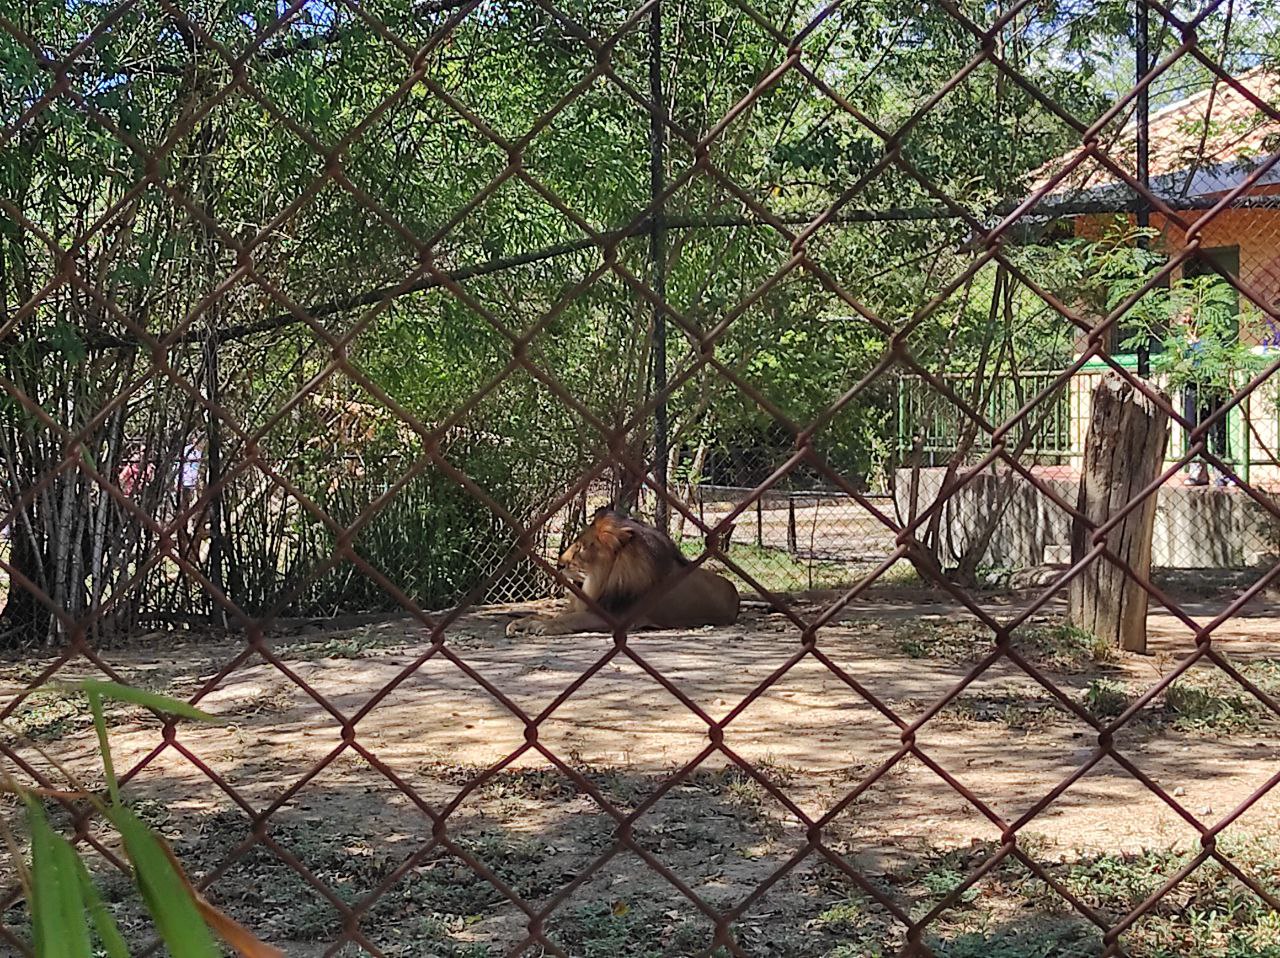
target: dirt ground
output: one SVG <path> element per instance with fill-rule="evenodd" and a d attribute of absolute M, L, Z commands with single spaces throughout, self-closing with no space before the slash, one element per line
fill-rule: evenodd
<path fill-rule="evenodd" d="M 895 955 L 905 941 L 903 925 L 837 867 L 835 859 L 918 919 L 999 850 L 1004 828 L 1017 822 L 1019 845 L 1108 924 L 1127 915 L 1200 847 L 1197 831 L 1128 770 L 1106 757 L 1026 824 L 1019 817 L 1095 754 L 1098 733 L 1003 657 L 918 729 L 916 754 L 900 755 L 901 729 L 816 659 L 807 656 L 780 678 L 776 672 L 798 648 L 798 629 L 783 615 L 751 607 L 734 628 L 636 634 L 623 654 L 605 636 L 505 637 L 504 624 L 529 606 L 479 609 L 450 628 L 447 650 L 412 668 L 430 649 L 422 624 L 400 618 L 334 630 L 300 628 L 271 640 L 280 668 L 254 655 L 222 674 L 242 645 L 228 638 L 163 637 L 103 656 L 130 683 L 184 697 L 206 688 L 199 705 L 226 721 L 218 726 L 181 725 L 167 748 L 153 716 L 121 706 L 110 715 L 116 768 L 144 767 L 128 782 L 128 798 L 166 834 L 194 875 L 214 878 L 210 896 L 290 955 L 355 954 L 333 901 L 355 906 L 385 888 L 359 924 L 364 946 L 389 955 L 543 954 L 543 946 L 527 940 L 529 916 L 453 853 L 461 849 L 534 909 L 556 903 L 545 924 L 547 939 L 571 955 L 698 955 L 711 945 L 714 927 L 693 901 L 652 867 L 659 863 L 710 909 L 739 908 L 731 950 L 744 955 Z M 1280 723 L 1209 665 L 1197 668 L 1137 714 L 1115 737 L 1118 751 L 1190 815 L 1213 827 L 1280 771 Z M 927 594 L 896 590 L 847 607 L 819 636 L 821 653 L 910 724 L 950 693 L 991 647 L 990 634 L 967 612 Z M 962 892 L 925 935 L 936 954 L 1083 955 L 1102 951 L 1099 928 L 1010 857 Z M 1118 656 L 1064 627 L 1052 606 L 1016 634 L 1014 643 L 1068 698 L 1107 721 L 1194 649 L 1186 627 L 1169 614 L 1151 614 L 1149 656 Z M 1209 863 L 1121 939 L 1128 953 L 1210 954 L 1280 954 L 1280 928 L 1257 896 Z M 93 735 L 78 702 L 46 692 L 25 701 L 10 723 L 82 779 L 98 781 Z M 1260 603 L 1218 630 L 1214 644 L 1268 693 L 1280 691 L 1280 609 Z M 1270 793 L 1224 829 L 1219 846 L 1237 850 L 1252 880 L 1280 893 L 1279 801 Z M 104 871 L 109 902 L 140 941 L 147 935 L 121 882 Z M 39 667 L 29 662 L 0 668 L 0 704 L 18 692 Z M 1200 928 L 1228 884 L 1236 886 L 1225 922 Z M 617 846 L 618 820 L 643 807 L 630 847 Z M 888 761 L 891 768 L 829 820 L 822 819 Z M 716 723 L 731 715 L 718 751 L 693 705 Z M 38 767 L 46 760 L 7 730 L 4 741 Z M 796 613 L 813 618 L 831 597 L 798 598 Z M 252 846 L 250 818 L 268 810 L 271 823 Z M 1189 607 L 1207 620 L 1224 604 L 1221 596 Z M 821 849 L 806 842 L 807 821 L 823 821 Z M 561 900 L 561 891 L 603 856 L 602 866 Z M 443 815 L 446 843 L 432 846 L 432 815 Z M 1008 620 L 1017 601 L 992 600 L 991 613 Z M 954 790 L 941 772 L 971 790 L 986 812 Z M 786 872 L 763 896 L 748 897 L 779 868 Z M 18 906 L 2 916 L 19 931 L 26 917 Z M 658 685 L 649 671 L 661 672 L 686 701 Z M 548 711 L 530 746 L 525 724 Z M 344 741 L 343 718 L 357 718 L 353 741 Z M 524 714 L 515 715 L 480 679 Z M 298 683 L 325 697 L 336 716 Z M 59 678 L 89 670 L 79 661 Z"/>

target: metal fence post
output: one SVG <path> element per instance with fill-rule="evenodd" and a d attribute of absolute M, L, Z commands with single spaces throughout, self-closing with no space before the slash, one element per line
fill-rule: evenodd
<path fill-rule="evenodd" d="M 651 211 L 650 242 L 650 256 L 653 288 L 659 301 L 666 300 L 666 261 L 664 211 L 661 201 L 665 186 L 665 137 L 662 118 L 664 112 L 662 78 L 662 3 L 658 0 L 651 11 L 649 26 L 649 82 L 652 111 L 650 115 L 650 201 L 658 206 Z M 669 441 L 669 422 L 666 396 L 667 384 L 666 315 L 660 302 L 655 302 L 652 310 L 653 362 L 653 387 L 655 399 L 653 468 L 656 485 L 665 493 L 668 487 L 667 465 Z M 669 527 L 669 506 L 663 495 L 658 495 L 655 502 L 655 525 L 665 532 Z"/>

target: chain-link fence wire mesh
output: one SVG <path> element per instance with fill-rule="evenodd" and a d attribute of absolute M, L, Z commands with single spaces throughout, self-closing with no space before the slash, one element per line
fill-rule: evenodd
<path fill-rule="evenodd" d="M 165 677 L 194 702 L 238 718 L 244 729 L 194 735 L 144 714 L 115 714 L 118 761 L 133 801 L 169 831 L 207 889 L 268 938 L 327 954 L 580 954 L 607 949 L 693 955 L 1014 947 L 1139 954 L 1171 934 L 1201 950 L 1275 947 L 1273 862 L 1232 829 L 1268 809 L 1276 774 L 1263 757 L 1234 778 L 1180 756 L 1186 786 L 1149 773 L 1143 742 L 1156 706 L 1219 729 L 1222 715 L 1277 716 L 1270 662 L 1238 662 L 1221 638 L 1275 579 L 1275 242 L 1274 12 L 1265 4 L 1145 5 L 1146 42 L 1125 5 L 829 5 L 362 2 L 182 6 L 127 2 L 32 4 L 0 15 L 8 96 L 1 112 L 6 510 L 4 639 L 25 657 L 5 681 L 5 759 L 22 782 L 65 787 L 50 760 L 82 735 L 71 706 L 33 690 L 86 669 L 136 683 Z M 698 565 L 722 570 L 757 600 L 735 634 L 700 634 L 715 670 L 628 633 L 642 609 L 541 659 L 485 630 L 482 603 L 584 593 L 552 561 L 598 505 L 609 502 L 666 525 Z M 1157 679 L 1072 683 L 1064 647 L 1111 655 L 1056 624 L 1062 591 L 1098 564 L 1120 565 L 1179 637 Z M 1173 422 L 1165 470 L 1098 528 L 1075 505 L 1093 390 L 1105 372 L 1128 383 Z M 1077 801 L 1072 828 L 1116 814 L 1090 776 L 1105 765 L 1125 818 L 1151 805 L 1188 839 L 1118 890 L 1088 877 L 1130 860 L 1041 850 L 1034 830 Z M 1120 561 L 1107 529 L 1156 495 L 1155 567 L 1246 571 L 1243 588 L 1205 609 Z M 1062 734 L 1030 749 L 997 734 L 986 765 L 947 735 L 948 722 L 986 714 L 1008 672 L 1040 691 Z M 881 660 L 849 657 L 885 623 L 865 607 L 883 583 L 914 581 L 966 625 L 959 636 L 918 625 Z M 395 611 L 393 629 L 291 644 L 298 622 Z M 973 821 L 951 851 L 922 852 L 887 823 L 913 817 L 935 839 L 949 806 Z M 994 610 L 975 596 L 1005 570 L 1048 568 L 1018 604 Z M 63 795 L 67 831 L 119 864 L 90 807 Z M 28 950 L 18 885 L 4 897 L 5 946 Z M 1008 918 L 1024 906 L 1053 919 L 1037 931 Z M 643 715 L 665 729 L 656 741 L 629 735 Z M 1131 121 L 1147 95 L 1155 102 L 1147 137 Z M 1032 784 L 1000 791 L 1001 760 Z M 637 742 L 672 758 L 631 764 Z M 1231 798 L 1192 806 L 1197 784 Z M 1086 536 L 1076 554 L 1062 540 L 1074 523 Z M 926 661 L 960 643 L 960 665 Z"/>

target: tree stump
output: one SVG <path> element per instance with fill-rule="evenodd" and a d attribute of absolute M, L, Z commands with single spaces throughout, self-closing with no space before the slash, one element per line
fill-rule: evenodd
<path fill-rule="evenodd" d="M 1163 464 L 1168 435 L 1168 414 L 1115 373 L 1108 373 L 1095 390 L 1078 491 L 1077 511 L 1097 527 L 1107 523 L 1157 477 Z M 1069 620 L 1075 626 L 1133 652 L 1145 653 L 1148 593 L 1112 561 L 1099 557 L 1070 582 Z M 1107 549 L 1144 580 L 1150 575 L 1156 495 L 1151 495 L 1107 532 Z M 1093 533 L 1081 519 L 1073 517 L 1071 543 L 1073 565 L 1094 548 Z"/>

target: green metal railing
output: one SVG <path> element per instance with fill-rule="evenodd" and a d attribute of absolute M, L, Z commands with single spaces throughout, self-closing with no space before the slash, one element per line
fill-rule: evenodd
<path fill-rule="evenodd" d="M 907 463 L 917 454 L 925 466 L 952 457 L 972 427 L 971 418 L 930 382 L 917 376 L 901 376 L 898 381 L 897 449 L 900 463 Z M 1079 455 L 1083 442 L 1083 429 L 1073 429 L 1069 385 L 1063 384 L 1039 402 L 1031 414 L 1021 422 L 1007 440 L 1011 446 L 1022 449 L 1022 455 L 1042 464 L 1064 464 L 1072 455 Z M 1026 403 L 1056 383 L 1062 373 L 1053 371 L 1031 371 L 1003 375 L 980 385 L 974 373 L 948 373 L 941 377 L 951 391 L 971 406 L 980 410 L 988 423 L 997 426 L 1010 420 Z M 968 444 L 967 458 L 979 458 L 990 445 L 990 436 L 979 427 Z"/>
<path fill-rule="evenodd" d="M 938 465 L 952 458 L 972 424 L 971 418 L 926 379 L 907 375 L 898 378 L 897 427 L 897 463 L 909 466 L 917 455 L 922 466 Z M 1090 380 L 1086 383 L 1064 384 L 1039 402 L 1031 415 L 1007 439 L 1027 461 L 1042 465 L 1065 465 L 1082 455 L 1088 428 L 1088 397 L 1097 379 L 1108 367 L 1102 363 L 1089 363 L 1076 374 Z M 947 373 L 942 379 L 954 394 L 982 412 L 987 422 L 995 427 L 1009 420 L 1030 400 L 1053 385 L 1062 374 L 1054 371 L 1036 371 L 1005 375 L 979 386 L 974 373 Z M 1228 414 L 1228 452 L 1224 459 L 1248 482 L 1251 467 L 1275 466 L 1274 449 L 1255 455 L 1254 428 L 1274 422 L 1280 437 L 1280 400 L 1268 389 L 1231 409 Z M 977 460 L 990 446 L 990 436 L 980 427 L 969 441 L 965 461 Z M 1183 430 L 1172 429 L 1167 457 L 1171 462 L 1185 454 L 1186 442 Z M 1242 381 L 1257 370 L 1247 369 L 1241 372 Z M 1081 397 L 1073 411 L 1072 393 Z M 1180 399 L 1174 396 L 1175 408 L 1182 410 Z M 1156 385 L 1162 385 L 1160 375 L 1155 376 Z"/>

